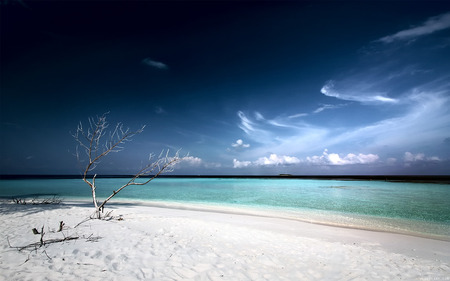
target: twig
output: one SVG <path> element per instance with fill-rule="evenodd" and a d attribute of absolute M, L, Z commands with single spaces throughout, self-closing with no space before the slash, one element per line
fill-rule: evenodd
<path fill-rule="evenodd" d="M 86 239 L 86 241 L 91 242 L 99 242 L 97 241 L 103 237 L 97 236 L 93 236 L 93 234 L 89 235 Z"/>
<path fill-rule="evenodd" d="M 28 254 L 28 256 L 26 260 L 20 265 L 22 265 L 29 261 L 31 258 L 30 259 L 30 254 Z"/>
<path fill-rule="evenodd" d="M 43 238 L 45 233 L 44 232 L 44 226 L 42 226 L 41 231 L 40 235 L 41 233 L 40 241 L 40 246 L 43 246 L 44 245 L 44 241 Z"/>
<path fill-rule="evenodd" d="M 65 224 L 63 221 L 60 221 L 60 223 L 59 227 L 58 232 L 61 232 L 62 231 Z"/>
<path fill-rule="evenodd" d="M 86 222 L 95 219 L 92 217 L 87 217 L 87 218 L 80 222 L 76 225 L 73 227 L 76 228 L 82 224 Z"/>
<path fill-rule="evenodd" d="M 51 260 L 53 259 L 48 255 L 46 251 L 45 250 L 43 251 L 50 261 Z"/>

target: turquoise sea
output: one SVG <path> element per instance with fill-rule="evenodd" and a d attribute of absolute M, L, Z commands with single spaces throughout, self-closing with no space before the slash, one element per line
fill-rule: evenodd
<path fill-rule="evenodd" d="M 205 208 L 210 205 L 215 210 L 229 211 L 274 216 L 325 224 L 410 234 L 446 240 L 450 240 L 450 184 L 367 181 L 289 179 L 239 178 L 158 178 L 145 186 L 129 186 L 112 199 L 111 203 L 121 201 L 144 201 L 148 203 L 187 208 Z M 48 197 L 56 195 L 65 200 L 89 200 L 91 195 L 89 186 L 80 179 L 2 179 L 0 183 L 0 198 L 25 197 Z M 127 178 L 101 178 L 96 180 L 98 186 L 97 193 L 99 200 L 104 199 L 120 186 L 127 182 Z"/>

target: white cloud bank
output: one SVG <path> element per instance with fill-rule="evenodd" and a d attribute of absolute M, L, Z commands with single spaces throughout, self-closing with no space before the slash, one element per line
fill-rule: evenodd
<path fill-rule="evenodd" d="M 314 156 L 308 157 L 303 161 L 296 157 L 292 156 L 279 156 L 276 154 L 272 154 L 268 157 L 261 157 L 254 161 L 240 161 L 236 159 L 233 160 L 233 168 L 241 168 L 253 166 L 280 166 L 295 165 L 303 163 L 317 165 L 343 165 L 364 164 L 368 164 L 375 163 L 379 161 L 379 156 L 374 154 L 357 154 L 350 153 L 344 156 L 340 156 L 339 154 L 335 153 L 329 153 L 326 148 L 321 156 Z"/>
<path fill-rule="evenodd" d="M 279 156 L 275 154 L 272 154 L 268 157 L 262 157 L 255 161 L 254 163 L 260 166 L 275 165 L 288 165 L 297 164 L 301 162 L 298 158 L 290 156 Z"/>
<path fill-rule="evenodd" d="M 363 154 L 359 153 L 358 155 L 350 153 L 342 157 L 338 154 L 334 153 L 329 153 L 326 148 L 321 156 L 317 156 L 307 157 L 306 160 L 307 163 L 317 165 L 341 165 L 364 164 L 368 164 L 377 162 L 379 160 L 379 156 L 374 154 Z"/>
<path fill-rule="evenodd" d="M 435 156 L 430 157 L 426 157 L 424 153 L 420 153 L 414 154 L 410 152 L 405 152 L 404 157 L 404 161 L 407 163 L 422 161 L 441 161 L 441 159 L 439 157 Z"/>
<path fill-rule="evenodd" d="M 240 161 L 236 159 L 233 159 L 233 168 L 242 168 L 247 167 L 253 164 L 252 163 L 251 161 Z"/>
<path fill-rule="evenodd" d="M 178 164 L 182 164 L 190 166 L 201 166 L 199 165 L 203 164 L 203 160 L 201 158 L 192 156 L 184 156 L 186 157 L 182 157 L 180 163 Z"/>
<path fill-rule="evenodd" d="M 392 35 L 386 36 L 378 40 L 379 41 L 385 43 L 391 43 L 397 40 L 406 40 L 413 39 L 420 36 L 431 34 L 438 31 L 450 28 L 450 13 L 446 13 L 438 16 L 432 17 L 427 20 L 423 23 L 421 25 L 404 30 L 398 32 Z"/>
<path fill-rule="evenodd" d="M 240 161 L 236 159 L 233 159 L 233 167 L 236 168 L 240 168 L 252 166 L 282 166 L 289 165 L 298 164 L 302 161 L 296 157 L 290 156 L 279 156 L 276 154 L 272 154 L 268 157 L 261 157 L 254 161 Z"/>

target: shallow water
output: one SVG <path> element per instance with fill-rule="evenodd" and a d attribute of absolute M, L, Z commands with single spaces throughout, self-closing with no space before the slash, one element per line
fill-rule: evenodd
<path fill-rule="evenodd" d="M 140 200 L 156 202 L 170 202 L 245 208 L 283 212 L 291 217 L 315 222 L 398 232 L 413 232 L 450 237 L 450 185 L 444 184 L 411 183 L 401 182 L 322 180 L 290 179 L 201 178 L 158 178 L 145 186 L 129 186 L 117 195 L 113 200 Z M 0 197 L 29 197 L 57 195 L 65 199 L 88 199 L 91 195 L 88 185 L 79 179 L 25 179 L 21 180 L 0 180 Z M 97 179 L 97 197 L 101 200 L 125 183 L 128 179 L 118 178 Z"/>

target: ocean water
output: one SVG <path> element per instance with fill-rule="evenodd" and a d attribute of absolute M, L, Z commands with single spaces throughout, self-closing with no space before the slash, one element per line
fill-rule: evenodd
<path fill-rule="evenodd" d="M 155 203 L 196 206 L 214 206 L 216 210 L 223 208 L 262 214 L 266 215 L 270 214 L 287 218 L 326 224 L 336 225 L 425 236 L 439 239 L 450 240 L 450 184 L 368 181 L 318 180 L 296 179 L 195 178 L 158 178 L 144 186 L 128 186 L 109 202 L 128 200 L 145 201 Z M 12 180 L 0 180 L 0 198 L 21 197 L 49 197 L 55 195 L 68 200 L 80 199 L 88 200 L 91 195 L 89 186 L 80 179 L 16 179 Z M 97 196 L 100 202 L 128 180 L 123 178 L 97 178 Z"/>

